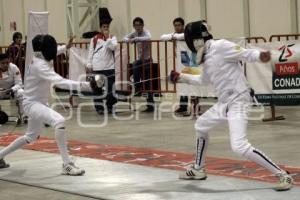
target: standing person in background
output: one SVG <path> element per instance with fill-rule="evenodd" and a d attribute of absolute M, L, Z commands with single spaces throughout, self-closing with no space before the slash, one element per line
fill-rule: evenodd
<path fill-rule="evenodd" d="M 176 17 L 173 21 L 174 32 L 169 34 L 163 34 L 160 38 L 160 40 L 164 41 L 177 40 L 184 40 L 184 27 L 185 23 L 183 18 L 179 17 L 177 19 Z"/>
<path fill-rule="evenodd" d="M 169 34 L 163 34 L 160 38 L 160 40 L 165 41 L 175 40 L 179 40 L 184 41 L 184 29 L 185 23 L 183 18 L 179 17 L 177 19 L 176 17 L 173 21 L 174 32 Z M 188 111 L 188 96 L 180 96 L 179 107 L 176 111 L 175 109 L 175 114 L 182 116 L 189 116 L 190 114 Z"/>
<path fill-rule="evenodd" d="M 21 73 L 22 77 L 22 79 L 24 79 L 24 75 L 25 59 L 25 47 L 27 47 L 22 44 L 23 35 L 19 32 L 15 32 L 13 35 L 13 41 L 9 46 L 7 52 L 8 55 L 11 63 L 17 65 Z"/>
<path fill-rule="evenodd" d="M 151 43 L 146 41 L 151 41 L 151 35 L 149 31 L 145 29 L 144 28 L 144 20 L 140 17 L 136 17 L 133 21 L 133 26 L 135 30 L 134 32 L 130 33 L 124 37 L 123 41 L 125 42 L 129 42 L 133 43 L 136 42 L 137 50 L 137 58 L 132 67 L 133 73 L 133 77 L 135 86 L 135 90 L 136 96 L 140 96 L 143 89 L 143 83 L 140 81 L 146 80 L 151 78 L 150 75 L 150 64 L 152 60 L 150 56 L 151 54 L 150 49 L 151 51 Z M 154 100 L 152 92 L 147 92 L 147 109 L 143 111 L 146 112 L 153 112 L 154 110 Z M 150 81 L 148 81 L 144 83 L 146 91 L 150 89 Z"/>
<path fill-rule="evenodd" d="M 109 27 L 112 19 L 107 8 L 99 8 L 100 28 L 100 33 L 93 37 L 90 42 L 88 59 L 87 68 L 87 73 L 100 74 L 104 75 L 107 79 L 105 91 L 106 95 L 105 100 L 106 98 L 106 107 L 108 113 L 114 113 L 114 105 L 117 101 L 114 95 L 113 88 L 115 81 L 115 63 L 114 52 L 118 45 L 116 37 L 110 34 Z M 100 115 L 104 114 L 105 108 L 103 104 L 103 98 L 95 98 L 94 100 L 96 112 Z M 103 92 L 101 88 L 95 95 L 102 95 Z"/>

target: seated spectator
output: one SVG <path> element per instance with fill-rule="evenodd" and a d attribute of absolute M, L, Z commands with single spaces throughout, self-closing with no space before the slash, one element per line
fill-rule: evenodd
<path fill-rule="evenodd" d="M 9 62 L 9 58 L 8 54 L 0 54 L 0 99 L 5 99 L 9 98 L 12 94 L 17 100 L 19 119 L 24 120 L 22 121 L 27 121 L 26 117 L 24 116 L 23 115 L 23 104 L 22 106 L 23 98 L 23 93 L 24 93 L 21 76 L 20 72 L 17 66 L 12 63 Z"/>
<path fill-rule="evenodd" d="M 143 89 L 143 85 L 142 80 L 146 80 L 151 78 L 149 73 L 150 69 L 150 64 L 152 61 L 150 56 L 151 52 L 150 53 L 151 47 L 151 42 L 146 42 L 151 40 L 151 35 L 149 31 L 145 29 L 144 28 L 144 22 L 142 18 L 138 17 L 136 17 L 133 21 L 133 27 L 136 30 L 129 34 L 124 37 L 123 41 L 127 42 L 136 43 L 137 53 L 137 58 L 132 67 L 134 83 L 135 85 L 135 90 L 136 96 L 140 96 Z M 146 112 L 153 112 L 154 110 L 154 102 L 153 95 L 151 92 L 147 92 L 147 109 L 143 111 Z M 146 81 L 148 82 L 144 82 L 145 88 L 146 90 L 150 90 L 150 81 Z"/>

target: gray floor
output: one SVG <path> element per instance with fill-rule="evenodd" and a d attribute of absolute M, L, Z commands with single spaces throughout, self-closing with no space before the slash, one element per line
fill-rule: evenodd
<path fill-rule="evenodd" d="M 101 197 L 114 199 L 193 199 L 202 197 L 208 200 L 213 199 L 223 199 L 228 196 L 228 199 L 283 199 L 287 197 L 292 199 L 300 196 L 298 186 L 289 192 L 279 193 L 272 190 L 268 184 L 253 181 L 212 176 L 206 183 L 184 182 L 177 180 L 177 171 L 166 170 L 135 166 L 125 167 L 134 171 L 130 176 L 131 180 L 123 177 L 132 171 L 128 169 L 124 176 L 123 164 L 114 164 L 104 161 L 86 159 L 77 160 L 84 165 L 87 160 L 86 166 L 89 172 L 84 178 L 89 184 L 79 183 L 84 188 L 81 192 L 89 194 L 94 194 Z M 152 114 L 128 112 L 127 106 L 118 105 L 119 117 L 133 115 L 133 119 L 129 121 L 121 121 L 109 116 L 107 126 L 99 128 L 86 128 L 78 126 L 77 109 L 72 109 L 73 117 L 67 121 L 67 127 L 68 139 L 104 144 L 122 145 L 190 153 L 194 153 L 194 131 L 193 126 L 196 119 L 187 119 L 175 120 L 172 116 L 172 112 L 168 111 L 162 114 L 162 120 L 155 120 Z M 256 147 L 262 150 L 277 163 L 291 166 L 300 167 L 300 152 L 299 148 L 300 134 L 300 107 L 277 107 L 277 113 L 285 116 L 287 120 L 264 123 L 258 120 L 249 122 L 248 137 L 251 143 Z M 56 163 L 57 156 L 46 156 L 42 153 L 29 153 L 23 150 L 15 154 L 11 155 L 10 159 L 15 161 L 9 172 L 5 172 L 5 178 L 10 179 L 20 178 L 24 181 L 60 188 L 72 183 L 71 179 L 62 183 L 54 183 L 58 178 L 59 164 L 52 167 L 51 163 Z M 29 187 L 13 183 L 1 182 L 1 194 L 0 199 L 20 199 L 20 193 L 15 191 L 15 187 L 20 191 L 28 193 L 31 199 L 39 199 L 42 195 L 51 199 L 86 199 L 74 195 Z M 226 158 L 242 159 L 233 154 L 230 148 L 227 125 L 217 127 L 212 133 L 208 155 Z M 103 122 L 103 117 L 98 116 L 91 107 L 84 107 L 81 114 L 83 121 L 92 124 L 99 124 Z M 18 132 L 22 133 L 26 130 L 26 126 L 14 128 L 12 124 L 0 127 L 0 134 L 7 132 Z M 102 165 L 110 169 L 116 168 L 118 176 L 112 176 L 98 170 Z M 53 137 L 53 129 L 45 128 L 44 136 Z M 65 111 L 59 105 L 56 109 L 66 117 L 69 110 Z M 39 173 L 35 171 L 50 169 L 50 174 Z M 27 162 L 31 159 L 36 161 L 38 170 L 34 170 L 33 162 Z M 265 115 L 269 116 L 269 108 L 265 108 Z M 92 177 L 90 173 L 96 173 Z M 203 106 L 203 110 L 208 108 Z M 138 116 L 140 120 L 135 120 Z M 30 174 L 35 176 L 30 178 Z M 25 153 L 26 157 L 21 156 Z M 100 179 L 104 176 L 104 180 Z"/>
<path fill-rule="evenodd" d="M 179 180 L 177 171 L 153 168 L 141 166 L 84 158 L 76 158 L 76 163 L 86 169 L 87 173 L 81 177 L 69 177 L 59 175 L 60 167 L 57 163 L 61 162 L 59 155 L 23 150 L 21 150 L 8 158 L 13 164 L 10 169 L 0 170 L 1 179 L 20 183 L 18 185 L 1 181 L 1 195 L 0 199 L 20 199 L 20 192 L 22 191 L 22 199 L 40 200 L 42 195 L 51 199 L 62 199 L 66 198 L 79 199 L 88 199 L 88 197 L 93 197 L 97 199 L 117 199 L 144 200 L 171 199 L 178 200 L 187 199 L 191 200 L 202 199 L 206 199 L 223 200 L 225 196 L 229 200 L 267 199 L 278 200 L 287 198 L 290 200 L 298 200 L 300 195 L 300 188 L 296 187 L 289 191 L 285 192 L 277 192 L 273 190 L 274 184 L 224 177 L 210 175 L 206 181 L 189 181 Z M 21 184 L 28 184 L 22 187 Z"/>

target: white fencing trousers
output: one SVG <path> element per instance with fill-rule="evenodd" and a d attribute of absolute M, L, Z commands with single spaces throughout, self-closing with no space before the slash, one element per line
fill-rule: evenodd
<path fill-rule="evenodd" d="M 42 132 L 42 130 L 44 126 L 44 124 L 48 124 L 52 127 L 56 129 L 60 128 L 64 128 L 65 119 L 62 115 L 43 104 L 38 102 L 33 102 L 35 103 L 31 103 L 28 105 L 25 104 L 24 110 L 25 108 L 25 113 L 28 117 L 28 127 L 25 135 L 28 140 L 29 143 L 35 141 L 37 138 Z"/>
<path fill-rule="evenodd" d="M 35 102 L 29 106 L 29 110 L 25 105 L 25 111 L 29 118 L 28 123 L 28 128 L 25 135 L 27 142 L 31 142 L 37 139 L 38 135 L 42 133 L 42 129 L 44 125 L 44 124 L 48 124 L 55 129 L 55 139 L 62 157 L 64 164 L 70 163 L 71 162 L 69 157 L 66 143 L 66 139 L 64 130 L 65 126 L 65 120 L 63 116 L 57 112 L 53 110 L 47 106 L 38 102 Z"/>
<path fill-rule="evenodd" d="M 227 121 L 229 126 L 230 140 L 232 151 L 239 155 L 243 156 L 252 161 L 267 169 L 274 174 L 282 173 L 282 170 L 260 151 L 252 147 L 247 138 L 247 133 L 248 115 L 251 98 L 249 93 L 246 92 L 241 94 L 230 103 L 217 103 L 197 119 L 195 125 L 197 140 L 195 167 L 196 169 L 201 168 L 205 165 L 205 159 L 209 137 L 209 131 L 217 125 Z"/>
<path fill-rule="evenodd" d="M 0 151 L 0 158 L 4 157 L 8 154 L 20 148 L 25 144 L 34 142 L 42 132 L 45 123 L 51 125 L 55 130 L 55 138 L 63 160 L 65 164 L 71 162 L 68 155 L 64 130 L 65 126 L 65 120 L 63 116 L 45 105 L 38 102 L 33 102 L 24 106 L 25 114 L 29 117 L 28 122 L 28 127 L 26 132 L 24 136 L 20 137 L 13 142 L 8 146 Z"/>

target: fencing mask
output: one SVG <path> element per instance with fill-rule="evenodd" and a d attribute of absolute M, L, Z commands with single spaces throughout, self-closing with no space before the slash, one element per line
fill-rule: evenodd
<path fill-rule="evenodd" d="M 197 57 L 196 60 L 197 64 L 200 64 L 203 56 L 205 43 L 208 40 L 213 38 L 213 36 L 209 33 L 210 29 L 205 20 L 201 20 L 201 21 L 192 22 L 187 24 L 185 27 L 185 31 L 184 35 L 186 43 L 188 47 L 193 53 L 197 53 Z"/>
<path fill-rule="evenodd" d="M 41 53 L 45 60 L 50 61 L 57 57 L 57 43 L 55 39 L 55 38 L 50 35 L 46 34 L 47 35 L 37 35 L 33 38 L 32 42 L 33 50 L 35 53 Z"/>

